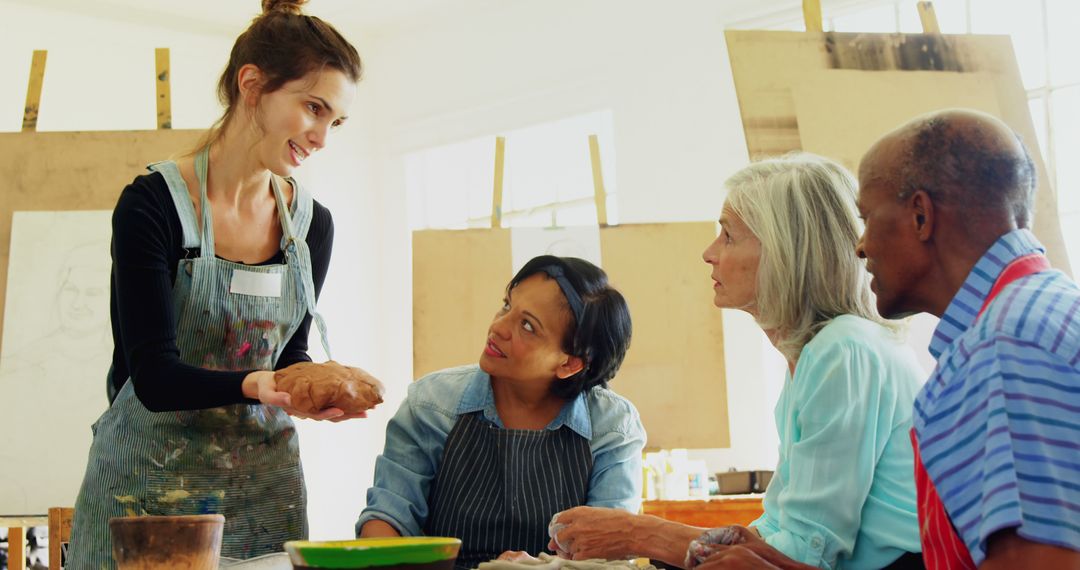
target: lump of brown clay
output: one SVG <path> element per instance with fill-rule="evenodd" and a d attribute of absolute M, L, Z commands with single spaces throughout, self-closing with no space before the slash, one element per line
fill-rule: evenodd
<path fill-rule="evenodd" d="M 291 407 L 303 413 L 313 414 L 330 407 L 340 408 L 346 414 L 354 414 L 368 410 L 382 402 L 383 387 L 375 378 L 358 368 L 344 366 L 334 361 L 323 363 L 298 363 L 274 373 L 277 390 L 287 392 L 291 395 Z"/>

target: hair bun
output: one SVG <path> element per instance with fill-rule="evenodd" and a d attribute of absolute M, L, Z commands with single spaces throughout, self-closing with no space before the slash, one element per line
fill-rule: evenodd
<path fill-rule="evenodd" d="M 276 12 L 282 12 L 294 15 L 302 15 L 302 7 L 309 0 L 262 0 L 263 11 L 264 15 Z"/>

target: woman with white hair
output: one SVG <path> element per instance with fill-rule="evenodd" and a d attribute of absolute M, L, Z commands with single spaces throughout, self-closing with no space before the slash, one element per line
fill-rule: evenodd
<path fill-rule="evenodd" d="M 574 559 L 642 556 L 684 567 L 752 561 L 751 567 L 921 568 L 910 431 L 913 401 L 924 374 L 895 328 L 877 314 L 871 284 L 855 249 L 862 228 L 855 208 L 856 181 L 842 166 L 819 156 L 800 153 L 750 164 L 727 181 L 728 194 L 720 219 L 721 233 L 702 255 L 711 268 L 716 307 L 744 310 L 753 317 L 788 364 L 788 373 L 774 413 L 780 441 L 779 462 L 764 500 L 764 514 L 748 527 L 735 526 L 707 531 L 653 517 L 586 507 L 561 512 L 552 520 L 552 549 Z"/>

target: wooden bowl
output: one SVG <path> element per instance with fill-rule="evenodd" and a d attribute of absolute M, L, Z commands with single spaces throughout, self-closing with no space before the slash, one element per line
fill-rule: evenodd
<path fill-rule="evenodd" d="M 120 517 L 109 519 L 109 526 L 112 537 L 113 555 L 119 570 L 218 570 L 224 522 L 224 517 L 218 513 L 213 515 Z"/>

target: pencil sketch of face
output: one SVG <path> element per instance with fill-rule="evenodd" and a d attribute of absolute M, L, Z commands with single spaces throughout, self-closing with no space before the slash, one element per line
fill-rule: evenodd
<path fill-rule="evenodd" d="M 107 243 L 96 242 L 74 248 L 66 257 L 59 273 L 59 287 L 56 298 L 56 309 L 58 313 L 60 328 L 68 334 L 79 336 L 99 332 L 107 328 L 109 317 L 109 293 L 110 263 Z"/>

